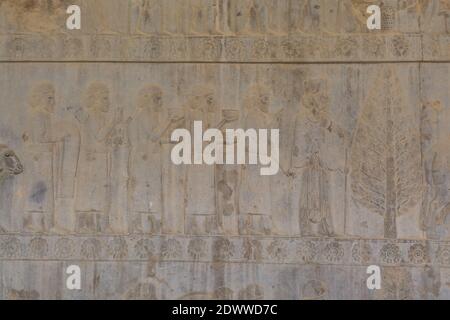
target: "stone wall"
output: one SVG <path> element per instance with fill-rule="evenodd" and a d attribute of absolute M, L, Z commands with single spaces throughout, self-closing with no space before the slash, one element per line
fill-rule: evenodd
<path fill-rule="evenodd" d="M 0 10 L 0 299 L 206 299 L 414 299 L 450 299 L 450 69 L 450 2 L 446 0 L 116 0 L 30 1 L 2 0 Z M 237 128 L 280 128 L 280 172 L 273 176 L 259 176 L 252 165 L 176 166 L 170 161 L 170 132 L 176 128 L 190 128 L 195 119 L 210 127 Z M 379 31 L 366 30 L 366 9 L 370 4 L 381 4 L 383 28 Z M 82 269 L 82 291 L 67 290 L 65 269 L 74 263 Z M 82 30 L 68 31 L 65 26 L 68 5 L 79 4 L 82 11 Z M 382 290 L 366 289 L 366 267 L 379 264 L 382 271 Z"/>

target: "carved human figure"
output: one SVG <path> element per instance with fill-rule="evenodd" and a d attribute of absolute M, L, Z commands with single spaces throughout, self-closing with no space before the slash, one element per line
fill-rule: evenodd
<path fill-rule="evenodd" d="M 34 1 L 20 0 L 5 0 L 0 3 L 0 9 L 5 15 L 6 21 L 13 27 L 26 32 L 37 32 L 48 33 L 63 29 L 64 24 L 60 24 L 66 17 L 67 4 L 65 0 Z"/>
<path fill-rule="evenodd" d="M 158 265 L 157 261 L 153 259 L 149 259 L 149 261 L 140 265 L 139 268 L 140 273 L 137 280 L 135 280 L 130 284 L 130 288 L 127 288 L 122 297 L 123 299 L 132 300 L 154 300 L 162 298 L 164 292 L 172 293 L 173 291 L 166 279 L 163 278 L 157 275 L 160 272 L 164 273 L 165 270 Z"/>
<path fill-rule="evenodd" d="M 129 2 L 114 0 L 97 0 L 92 2 L 90 1 L 84 3 L 83 13 L 89 18 L 85 19 L 87 27 L 93 30 L 94 34 L 118 34 L 124 31 L 127 26 L 126 19 L 123 19 L 123 12 L 127 12 L 129 8 Z"/>
<path fill-rule="evenodd" d="M 239 290 L 238 295 L 238 299 L 245 300 L 264 300 L 264 286 L 263 288 L 260 284 L 254 283 L 246 286 Z"/>
<path fill-rule="evenodd" d="M 79 129 L 75 121 L 58 120 L 53 123 L 54 157 L 53 167 L 54 175 L 55 209 L 53 220 L 53 231 L 60 233 L 68 231 L 73 231 L 75 227 L 75 199 L 76 177 L 78 166 L 81 139 Z"/>
<path fill-rule="evenodd" d="M 366 22 L 367 18 L 366 13 L 367 7 L 374 3 L 369 0 L 339 0 L 332 2 L 324 0 L 305 0 L 303 1 L 290 1 L 288 19 L 290 26 L 290 31 L 294 33 L 302 33 L 313 34 L 323 32 L 331 33 L 340 32 L 350 32 L 363 31 L 366 26 Z"/>
<path fill-rule="evenodd" d="M 350 2 L 353 8 L 352 12 L 354 12 L 360 14 L 361 16 L 358 15 L 357 17 L 361 23 L 366 23 L 367 19 L 364 18 L 365 15 L 369 16 L 369 13 L 367 13 L 367 8 L 374 3 L 370 0 L 354 0 Z"/>
<path fill-rule="evenodd" d="M 43 231 L 50 228 L 50 217 L 54 210 L 53 172 L 52 163 L 54 154 L 53 149 L 52 123 L 51 119 L 54 112 L 55 104 L 55 90 L 52 84 L 48 83 L 42 83 L 37 85 L 33 88 L 29 97 L 30 115 L 27 126 L 27 131 L 24 135 L 25 148 L 27 155 L 25 159 L 27 187 L 28 186 L 24 217 L 24 227 L 29 230 L 34 231 Z"/>
<path fill-rule="evenodd" d="M 289 25 L 290 21 L 288 17 L 289 17 L 289 13 L 291 5 L 289 0 L 278 1 L 280 0 L 265 0 L 264 3 L 266 7 L 267 13 L 268 11 L 267 18 L 267 28 L 266 32 L 272 34 L 287 34 L 289 31 Z"/>
<path fill-rule="evenodd" d="M 216 212 L 215 199 L 215 186 L 214 175 L 215 171 L 213 165 L 201 165 L 191 165 L 186 168 L 186 233 L 199 234 L 211 233 L 217 230 L 218 225 Z M 206 86 L 200 85 L 193 88 L 189 95 L 187 104 L 185 106 L 185 112 L 186 128 L 190 131 L 192 136 L 194 136 L 194 121 L 201 121 L 203 126 L 203 132 L 210 128 L 215 128 L 214 117 L 214 112 L 218 110 L 216 98 L 214 90 Z M 192 154 L 195 160 L 195 149 L 193 149 Z M 198 150 L 198 152 L 203 152 L 203 150 Z M 202 157 L 202 153 L 198 156 Z"/>
<path fill-rule="evenodd" d="M 111 105 L 108 87 L 102 83 L 91 83 L 85 93 L 83 107 L 77 115 L 81 130 L 81 144 L 79 160 L 79 170 L 77 176 L 77 198 L 76 202 L 77 222 L 77 230 L 81 232 L 97 232 L 104 231 L 109 224 L 107 214 L 108 210 L 109 184 L 109 169 L 110 157 L 107 139 L 113 127 L 114 120 L 111 115 Z"/>
<path fill-rule="evenodd" d="M 302 180 L 302 192 L 300 196 L 299 214 L 299 218 L 301 234 L 305 236 L 318 235 L 325 235 L 329 236 L 333 234 L 333 225 L 330 207 L 330 196 L 329 169 L 324 166 L 317 151 L 309 157 L 301 178 Z"/>
<path fill-rule="evenodd" d="M 127 213 L 128 211 L 128 193 L 127 189 L 129 179 L 128 174 L 128 170 L 130 151 L 130 141 L 128 137 L 128 129 L 131 118 L 124 119 L 123 108 L 117 108 L 110 130 L 107 135 L 106 141 L 108 149 L 108 180 L 110 200 L 108 202 L 107 212 L 110 232 L 119 233 L 127 233 L 128 229 Z"/>
<path fill-rule="evenodd" d="M 256 0 L 252 0 L 249 13 L 250 15 L 250 29 L 252 33 L 260 34 L 264 34 L 271 33 L 269 23 L 273 22 L 272 18 L 275 16 L 277 8 L 278 9 L 282 7 L 281 2 L 278 8 L 273 4 L 276 4 L 268 0 L 262 0 L 264 1 Z"/>
<path fill-rule="evenodd" d="M 424 197 L 422 203 L 421 222 L 423 230 L 430 230 L 436 222 L 433 216 L 436 210 L 442 194 L 438 189 L 447 189 L 445 184 L 440 183 L 442 179 L 439 179 L 436 174 L 440 169 L 436 166 L 440 164 L 438 160 L 438 148 L 439 146 L 435 132 L 438 126 L 440 112 L 442 107 L 438 101 L 426 103 L 422 106 L 421 115 L 421 123 L 420 130 L 422 159 L 426 185 L 426 189 L 424 192 Z M 446 169 L 440 168 L 441 171 Z"/>
<path fill-rule="evenodd" d="M 421 3 L 424 1 L 420 0 L 409 0 L 407 1 L 402 1 L 398 4 L 398 8 L 396 8 L 398 19 L 398 26 L 401 31 L 407 30 L 411 32 L 411 31 L 420 32 L 419 19 L 418 17 Z"/>
<path fill-rule="evenodd" d="M 422 25 L 436 32 L 450 33 L 450 3 L 446 0 L 422 0 L 420 4 L 421 17 Z"/>
<path fill-rule="evenodd" d="M 342 174 L 345 165 L 340 158 L 341 153 L 336 149 L 346 149 L 342 141 L 346 132 L 330 120 L 326 81 L 315 79 L 304 82 L 304 91 L 299 111 L 296 118 L 292 167 L 290 171 L 294 177 L 299 178 L 300 191 L 299 204 L 299 222 L 301 234 L 305 236 L 315 236 L 322 235 L 330 236 L 334 234 L 334 228 L 331 209 L 331 195 L 332 189 L 330 185 L 331 176 L 334 172 Z M 332 154 L 333 165 L 330 165 L 327 161 Z"/>
<path fill-rule="evenodd" d="M 446 33 L 450 33 L 450 3 L 446 0 L 440 0 L 439 3 L 439 10 L 438 15 L 443 21 L 444 28 Z"/>
<path fill-rule="evenodd" d="M 339 8 L 343 10 L 339 13 L 344 15 L 338 18 L 341 25 L 347 19 L 347 26 L 348 30 L 357 30 L 362 32 L 366 28 L 368 16 L 372 15 L 366 12 L 369 6 L 375 4 L 370 0 L 359 0 L 345 1 L 345 0 L 341 3 L 345 5 Z M 387 2 L 382 5 L 382 21 L 383 19 L 383 13 L 388 13 L 389 9 L 389 2 Z M 347 9 L 351 9 L 350 10 L 346 12 Z"/>
<path fill-rule="evenodd" d="M 252 33 L 265 34 L 269 32 L 268 23 L 269 25 L 269 16 L 275 13 L 269 11 L 270 8 L 266 5 L 270 4 L 266 1 L 252 0 L 251 5 L 249 13 L 250 23 L 250 29 Z M 273 5 L 272 8 L 273 10 Z"/>
<path fill-rule="evenodd" d="M 188 1 L 182 0 L 167 0 L 162 2 L 163 9 L 162 10 L 163 19 L 162 22 L 162 33 L 169 35 L 179 35 L 184 33 L 186 29 L 186 24 L 187 20 L 186 17 Z"/>
<path fill-rule="evenodd" d="M 167 115 L 168 119 L 160 136 L 162 160 L 162 185 L 163 193 L 162 232 L 166 234 L 177 234 L 184 233 L 185 227 L 185 188 L 186 170 L 185 166 L 179 166 L 174 164 L 170 161 L 172 149 L 176 142 L 171 142 L 171 134 L 176 129 L 185 127 L 185 114 L 183 108 L 168 108 Z"/>
<path fill-rule="evenodd" d="M 289 14 L 289 1 L 265 0 L 248 0 L 242 1 L 230 0 L 230 4 L 228 9 L 230 29 L 239 34 L 283 34 L 288 32 L 288 28 L 289 19 L 285 19 Z"/>
<path fill-rule="evenodd" d="M 449 202 L 450 193 L 447 185 L 449 165 L 447 153 L 441 151 L 446 149 L 447 140 L 439 137 L 438 132 L 440 126 L 439 121 L 443 109 L 440 101 L 425 102 L 422 107 L 420 132 L 421 136 L 421 144 L 422 160 L 425 182 L 426 184 L 423 191 L 423 195 L 421 211 L 421 224 L 422 230 L 426 232 L 426 236 L 433 239 L 440 238 L 439 227 L 449 223 L 448 218 L 450 214 L 450 200 Z"/>
<path fill-rule="evenodd" d="M 25 206 L 25 219 L 24 224 L 25 228 L 36 231 L 41 231 L 51 228 L 55 233 L 73 229 L 73 217 L 75 178 L 77 167 L 80 140 L 78 128 L 72 123 L 58 119 L 54 116 L 55 100 L 55 89 L 51 83 L 45 82 L 34 86 L 29 97 L 30 115 L 28 121 L 27 130 L 23 135 L 28 155 L 26 160 L 28 169 L 26 173 L 28 180 L 28 200 Z"/>
<path fill-rule="evenodd" d="M 59 119 L 54 115 L 55 107 L 55 89 L 51 83 L 43 82 L 33 88 L 29 97 L 30 117 L 27 121 L 27 130 L 23 135 L 27 155 L 26 160 L 26 165 L 28 169 L 26 173 L 28 187 L 24 221 L 25 228 L 32 231 L 43 231 L 52 228 L 56 232 L 73 228 L 73 212 L 74 188 L 79 146 L 79 132 L 73 124 Z"/>
<path fill-rule="evenodd" d="M 320 0 L 307 0 L 305 1 L 291 1 L 291 9 L 289 15 L 289 19 L 291 31 L 297 33 L 313 33 L 321 30 L 321 9 Z"/>
<path fill-rule="evenodd" d="M 375 299 L 384 300 L 411 300 L 415 295 L 417 285 L 413 282 L 413 277 L 410 270 L 406 268 L 398 267 L 393 268 L 384 268 L 382 274 L 382 279 L 381 281 L 382 285 L 380 290 L 375 290 L 374 297 Z"/>
<path fill-rule="evenodd" d="M 141 34 L 160 34 L 162 31 L 163 7 L 162 2 L 157 0 L 132 0 L 132 8 L 134 16 L 134 33 Z"/>
<path fill-rule="evenodd" d="M 335 28 L 341 32 L 355 32 L 364 30 L 366 27 L 366 23 L 367 19 L 365 16 L 367 8 L 370 5 L 367 1 L 369 0 L 360 0 L 356 1 L 352 0 L 337 0 L 336 16 L 336 20 L 337 24 Z M 335 30 L 327 30 L 330 32 L 335 32 Z M 323 21 L 324 24 L 327 21 Z M 365 7 L 365 9 L 361 9 Z"/>
<path fill-rule="evenodd" d="M 320 300 L 325 298 L 329 290 L 329 289 L 326 283 L 320 280 L 316 279 L 311 279 L 313 280 L 309 280 L 304 284 L 303 285 L 300 290 L 301 299 L 304 300 Z"/>
<path fill-rule="evenodd" d="M 6 145 L 0 144 L 0 232 L 11 231 L 11 207 L 14 189 L 7 181 L 10 177 L 18 175 L 23 172 L 23 166 L 17 155 Z"/>
<path fill-rule="evenodd" d="M 228 25 L 230 32 L 236 35 L 245 34 L 249 34 L 251 29 L 250 24 L 250 12 L 252 4 L 252 0 L 245 0 L 241 1 L 237 0 L 228 0 L 227 5 L 227 17 Z"/>
<path fill-rule="evenodd" d="M 148 85 L 141 89 L 138 94 L 137 101 L 137 109 L 130 122 L 128 127 L 129 137 L 131 148 L 131 154 L 128 168 L 130 172 L 129 177 L 128 189 L 130 214 L 130 227 L 132 232 L 149 233 L 156 233 L 160 231 L 160 226 L 163 206 L 162 201 L 162 165 L 160 136 L 164 128 L 164 124 L 162 111 L 163 103 L 163 92 L 161 88 L 155 85 Z"/>
<path fill-rule="evenodd" d="M 209 35 L 218 33 L 219 25 L 219 19 L 220 15 L 218 3 L 220 3 L 213 0 L 189 0 L 189 15 L 188 19 L 189 23 L 189 33 L 199 35 Z"/>
<path fill-rule="evenodd" d="M 240 165 L 228 164 L 215 164 L 215 186 L 216 206 L 219 228 L 224 234 L 231 235 L 238 234 L 238 219 L 239 183 Z M 226 130 L 231 129 L 235 130 L 239 128 L 239 110 L 227 109 L 222 109 L 222 115 L 223 119 L 216 127 L 222 131 L 223 137 L 226 137 Z M 236 141 L 231 142 L 224 139 L 223 144 L 224 160 L 226 157 L 226 150 L 232 145 L 235 149 Z"/>
<path fill-rule="evenodd" d="M 448 178 L 448 173 L 450 168 L 450 164 L 447 157 L 441 154 L 440 156 L 435 158 L 435 162 L 433 172 L 433 181 L 435 185 L 434 187 L 436 190 L 434 195 L 438 195 L 433 198 L 430 208 L 434 214 L 429 215 L 429 227 L 427 230 L 427 238 L 442 238 L 442 230 L 447 229 L 450 221 L 450 204 L 449 197 L 450 191 L 447 187 L 446 182 Z M 441 143 L 441 148 L 445 148 L 446 143 Z"/>
<path fill-rule="evenodd" d="M 241 173 L 239 207 L 239 230 L 240 234 L 267 234 L 271 233 L 272 225 L 271 209 L 272 205 L 271 196 L 272 191 L 271 189 L 270 176 L 261 176 L 260 165 L 248 164 L 241 166 Z M 260 85 L 255 85 L 248 90 L 244 103 L 245 112 L 243 122 L 244 129 L 254 129 L 258 131 L 260 129 L 274 129 L 279 128 L 278 121 L 278 116 L 271 113 L 269 109 L 271 105 L 271 93 L 268 88 Z M 246 159 L 249 159 L 252 148 L 246 148 Z M 270 149 L 270 137 L 268 137 L 268 149 Z M 248 143 L 259 143 L 256 141 L 251 141 Z"/>

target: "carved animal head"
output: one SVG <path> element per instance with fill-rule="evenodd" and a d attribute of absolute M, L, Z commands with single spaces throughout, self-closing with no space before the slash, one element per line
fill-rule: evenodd
<path fill-rule="evenodd" d="M 23 171 L 23 167 L 19 159 L 16 155 L 11 149 L 4 145 L 0 145 L 0 182 L 4 178 L 14 175 L 20 175 Z"/>

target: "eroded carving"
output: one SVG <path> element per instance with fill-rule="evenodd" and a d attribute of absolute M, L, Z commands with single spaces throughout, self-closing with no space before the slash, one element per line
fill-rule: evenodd
<path fill-rule="evenodd" d="M 11 28 L 18 31 L 48 33 L 59 31 L 65 26 L 66 12 L 67 7 L 71 4 L 66 0 L 59 0 L 41 1 L 33 0 L 29 1 L 25 0 L 6 0 L 1 2 L 0 7 Z"/>
<path fill-rule="evenodd" d="M 204 165 L 194 165 L 186 168 L 186 190 L 185 188 L 186 205 L 185 209 L 186 215 L 186 232 L 192 234 L 200 234 L 217 233 L 219 228 L 216 210 L 215 179 L 215 170 L 214 166 Z M 194 121 L 201 121 L 203 126 L 203 132 L 210 128 L 215 128 L 214 117 L 218 109 L 217 99 L 215 91 L 211 87 L 201 85 L 192 89 L 185 107 L 186 127 L 192 134 L 194 131 Z M 195 149 L 193 149 L 192 154 L 195 160 Z M 202 157 L 202 154 L 196 156 Z"/>
<path fill-rule="evenodd" d="M 43 82 L 35 85 L 31 90 L 28 101 L 29 107 L 29 116 L 26 130 L 22 135 L 27 154 L 27 170 L 26 175 L 28 186 L 25 208 L 24 226 L 31 231 L 40 232 L 52 229 L 56 231 L 73 230 L 73 208 L 75 192 L 75 179 L 78 163 L 78 158 L 80 139 L 78 128 L 72 123 L 60 119 L 56 114 L 56 93 L 54 85 L 49 82 Z"/>
<path fill-rule="evenodd" d="M 239 193 L 240 191 L 239 206 L 239 230 L 240 234 L 271 234 L 272 222 L 271 209 L 272 207 L 271 194 L 272 193 L 270 179 L 265 176 L 260 175 L 260 165 L 241 165 Z M 244 103 L 245 111 L 243 121 L 244 131 L 250 128 L 257 129 L 265 129 L 278 128 L 279 116 L 271 112 L 271 93 L 269 88 L 261 85 L 255 85 L 248 90 Z M 249 159 L 250 155 L 251 149 L 246 149 L 246 159 Z M 270 145 L 270 138 L 267 143 Z M 258 143 L 254 141 L 251 143 Z"/>
<path fill-rule="evenodd" d="M 8 146 L 0 144 L 0 185 L 7 178 L 10 176 L 18 175 L 23 172 L 23 166 L 18 157 Z"/>
<path fill-rule="evenodd" d="M 353 141 L 350 158 L 353 198 L 356 203 L 382 216 L 384 220 L 384 236 L 388 238 L 397 238 L 397 217 L 408 209 L 413 207 L 420 201 L 422 176 L 421 174 L 420 141 L 415 119 L 404 98 L 400 81 L 392 69 L 386 67 L 379 72 L 372 89 L 361 111 L 358 124 Z"/>
<path fill-rule="evenodd" d="M 334 229 L 330 201 L 332 189 L 335 193 L 338 186 L 331 187 L 330 182 L 332 175 L 345 175 L 345 163 L 329 160 L 332 154 L 340 154 L 341 158 L 345 159 L 346 146 L 348 139 L 348 133 L 339 126 L 336 122 L 332 121 L 329 109 L 329 100 L 326 81 L 318 79 L 312 79 L 304 83 L 304 93 L 302 97 L 300 108 L 295 121 L 294 146 L 292 153 L 292 167 L 288 174 L 299 177 L 300 181 L 299 218 L 301 234 L 305 236 L 318 235 L 334 235 Z"/>
<path fill-rule="evenodd" d="M 164 103 L 163 93 L 160 87 L 153 85 L 149 85 L 140 90 L 137 100 L 137 108 L 128 125 L 128 135 L 131 147 L 131 154 L 129 158 L 128 168 L 129 172 L 128 191 L 128 198 L 131 222 L 131 231 L 141 233 L 158 233 L 161 229 L 160 225 L 161 221 L 163 207 L 162 190 L 162 155 L 160 141 L 164 123 L 162 114 Z"/>
<path fill-rule="evenodd" d="M 108 145 L 107 140 L 111 133 L 117 121 L 112 114 L 109 89 L 104 83 L 92 83 L 86 90 L 82 109 L 77 113 L 76 117 L 79 122 L 81 134 L 81 144 L 79 158 L 79 173 L 77 177 L 77 197 L 75 205 L 76 211 L 76 230 L 79 232 L 98 232 L 106 230 L 110 224 L 109 217 L 110 193 L 110 184 L 111 164 L 110 159 L 111 151 Z"/>

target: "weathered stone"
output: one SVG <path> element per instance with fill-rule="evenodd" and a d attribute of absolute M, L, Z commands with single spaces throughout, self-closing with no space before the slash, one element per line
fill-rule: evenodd
<path fill-rule="evenodd" d="M 378 1 L 360 0 L 222 0 L 89 0 L 69 1 L 82 7 L 82 30 L 65 30 L 67 1 L 0 1 L 0 273 L 0 299 L 434 299 L 450 299 L 450 182 L 449 109 L 450 8 L 446 0 L 382 1 L 382 31 L 370 31 L 366 29 L 367 6 Z M 178 166 L 172 163 L 170 134 L 179 127 L 193 132 L 194 121 L 202 121 L 203 129 L 280 129 L 280 170 L 275 176 L 260 176 L 260 166 L 229 164 Z M 66 267 L 76 264 L 83 272 L 82 292 L 66 290 Z M 382 272 L 382 290 L 366 289 L 366 267 L 379 264 Z"/>

